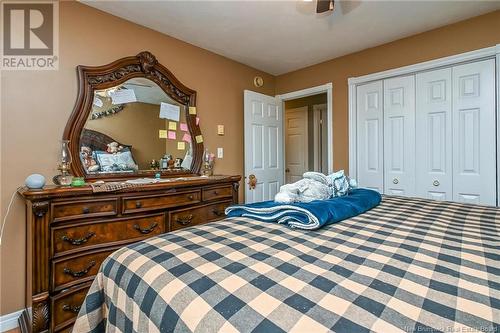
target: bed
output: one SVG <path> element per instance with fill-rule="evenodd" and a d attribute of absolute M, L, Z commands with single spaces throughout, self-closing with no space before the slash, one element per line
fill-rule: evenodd
<path fill-rule="evenodd" d="M 87 173 L 99 173 L 122 172 L 129 173 L 137 171 L 138 167 L 133 155 L 131 145 L 122 144 L 109 136 L 98 131 L 84 128 L 80 138 L 80 159 Z M 109 144 L 114 144 L 118 152 L 111 154 L 109 153 Z"/>
<path fill-rule="evenodd" d="M 94 281 L 75 323 L 74 332 L 172 332 L 327 332 L 500 332 L 500 244 L 499 240 L 500 212 L 498 208 L 398 197 L 385 197 L 379 206 L 356 217 L 313 231 L 293 230 L 281 225 L 242 218 L 232 218 L 155 237 L 120 249 L 106 259 Z"/>

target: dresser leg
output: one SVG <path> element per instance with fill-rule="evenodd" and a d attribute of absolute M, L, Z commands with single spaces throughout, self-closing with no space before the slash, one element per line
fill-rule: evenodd
<path fill-rule="evenodd" d="M 49 328 L 49 305 L 48 292 L 47 294 L 43 294 L 38 297 L 38 299 L 33 298 L 32 311 L 32 328 L 31 333 L 46 332 Z"/>

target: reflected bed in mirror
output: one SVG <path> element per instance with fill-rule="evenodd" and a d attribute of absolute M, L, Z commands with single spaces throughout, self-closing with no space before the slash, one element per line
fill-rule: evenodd
<path fill-rule="evenodd" d="M 119 85 L 104 89 L 94 91 L 94 98 L 92 108 L 85 123 L 80 140 L 80 156 L 86 172 L 90 174 L 117 173 L 134 173 L 152 170 L 173 171 L 190 170 L 192 158 L 192 147 L 186 119 L 186 106 L 179 103 L 171 98 L 154 82 L 145 78 L 132 78 Z"/>

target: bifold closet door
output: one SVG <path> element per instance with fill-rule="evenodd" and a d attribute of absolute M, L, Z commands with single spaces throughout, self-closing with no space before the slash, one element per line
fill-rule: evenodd
<path fill-rule="evenodd" d="M 430 199 L 443 200 L 453 200 L 452 183 L 453 179 L 452 166 L 452 68 L 427 72 L 416 74 L 416 192 L 416 196 Z"/>
<path fill-rule="evenodd" d="M 359 186 L 376 190 L 383 194 L 384 167 L 383 162 L 383 86 L 382 81 L 377 81 L 357 87 L 357 98 L 356 96 L 357 107 L 357 179 Z"/>
<path fill-rule="evenodd" d="M 453 201 L 496 205 L 496 131 L 495 106 L 495 59 L 487 60 L 453 67 L 453 184 Z"/>
<path fill-rule="evenodd" d="M 385 194 L 415 196 L 415 77 L 412 75 L 384 80 L 384 180 Z"/>

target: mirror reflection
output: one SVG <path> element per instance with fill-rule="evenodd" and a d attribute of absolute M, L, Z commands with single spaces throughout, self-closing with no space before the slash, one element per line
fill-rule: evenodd
<path fill-rule="evenodd" d="M 80 140 L 80 157 L 85 169 L 88 174 L 112 173 L 133 173 L 143 171 L 159 170 L 164 171 L 176 171 L 190 169 L 192 160 L 191 154 L 192 150 L 191 139 L 186 120 L 186 106 L 175 101 L 171 98 L 153 81 L 143 78 L 133 78 L 118 86 L 94 92 L 93 106 L 85 125 Z"/>

